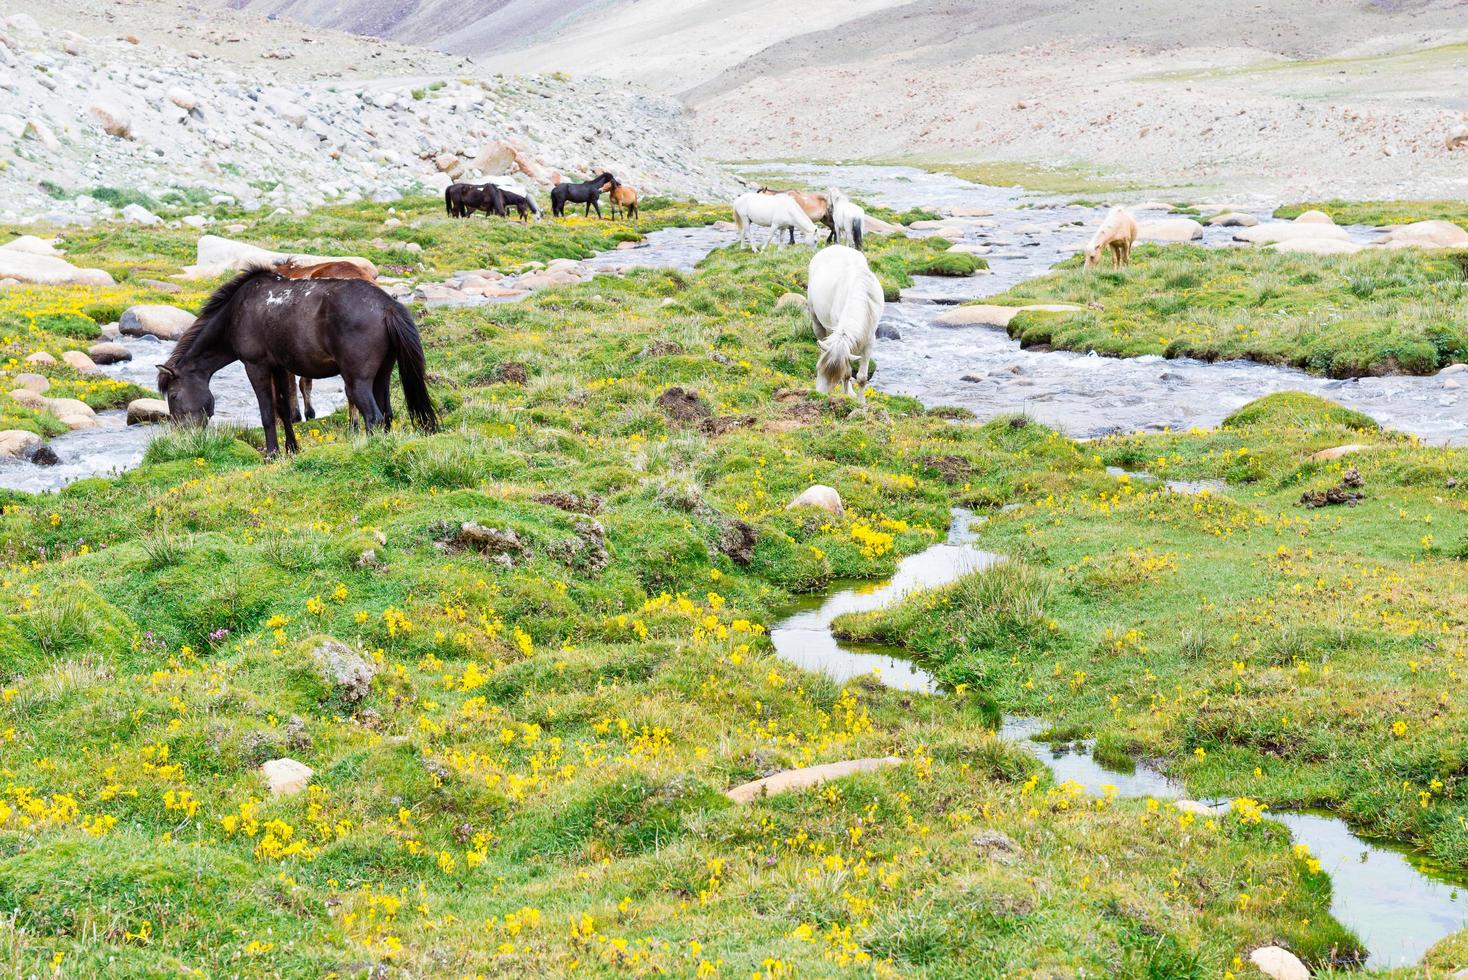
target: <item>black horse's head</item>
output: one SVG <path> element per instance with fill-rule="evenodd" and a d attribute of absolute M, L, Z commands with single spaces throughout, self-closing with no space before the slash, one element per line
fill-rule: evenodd
<path fill-rule="evenodd" d="M 209 378 L 200 372 L 182 371 L 163 365 L 158 368 L 157 387 L 168 403 L 170 415 L 177 424 L 204 425 L 214 415 L 215 401 L 209 386 Z"/>

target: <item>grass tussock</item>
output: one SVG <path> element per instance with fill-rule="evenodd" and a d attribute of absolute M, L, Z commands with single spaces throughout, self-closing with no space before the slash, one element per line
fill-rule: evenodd
<path fill-rule="evenodd" d="M 1033 312 L 1016 315 L 1008 330 L 1023 343 L 1121 356 L 1157 355 L 1217 360 L 1241 358 L 1291 366 L 1331 377 L 1432 373 L 1449 364 L 1468 360 L 1468 336 L 1462 328 L 1468 313 L 1468 284 L 1453 254 L 1412 251 L 1369 251 L 1347 256 L 1305 256 L 1250 249 L 1214 249 L 1187 245 L 1137 248 L 1132 266 L 1121 270 L 1085 270 L 1079 258 L 1063 261 L 1050 275 L 1029 281 L 985 302 L 1005 304 L 1070 303 L 1090 308 L 1071 314 Z"/>

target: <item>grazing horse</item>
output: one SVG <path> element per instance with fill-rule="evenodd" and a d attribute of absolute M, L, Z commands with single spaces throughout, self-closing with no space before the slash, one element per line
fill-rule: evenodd
<path fill-rule="evenodd" d="M 863 248 L 863 237 L 865 214 L 863 208 L 851 202 L 840 189 L 831 188 L 828 192 L 837 243 L 848 245 L 860 252 Z"/>
<path fill-rule="evenodd" d="M 595 206 L 599 219 L 603 217 L 599 204 L 599 198 L 604 185 L 615 185 L 616 181 L 611 173 L 603 172 L 591 180 L 579 183 L 558 183 L 551 190 L 553 217 L 563 217 L 567 202 L 586 204 L 585 215 L 589 216 L 590 210 Z"/>
<path fill-rule="evenodd" d="M 735 199 L 733 206 L 735 222 L 739 232 L 739 241 L 747 244 L 754 251 L 752 225 L 768 226 L 772 231 L 759 252 L 769 247 L 782 229 L 791 229 L 792 245 L 794 240 L 794 231 L 798 229 L 804 235 L 810 235 L 813 248 L 818 246 L 818 235 L 816 227 L 794 199 L 785 195 L 771 195 L 756 193 L 746 193 Z"/>
<path fill-rule="evenodd" d="M 817 366 L 817 391 L 827 393 L 838 387 L 843 394 L 854 394 L 865 402 L 864 388 L 871 375 L 870 356 L 884 304 L 882 287 L 861 252 L 846 246 L 836 245 L 818 252 L 811 260 L 808 273 L 808 304 L 812 325 L 820 350 Z M 852 361 L 860 358 L 861 368 L 853 379 Z"/>
<path fill-rule="evenodd" d="M 1111 249 L 1115 267 L 1119 268 L 1130 263 L 1132 247 L 1138 234 L 1137 222 L 1129 212 L 1120 207 L 1115 207 L 1109 213 L 1087 246 L 1084 263 L 1085 268 L 1092 269 L 1100 263 L 1104 249 Z"/>
<path fill-rule="evenodd" d="M 359 280 L 288 280 L 269 268 L 256 267 L 242 272 L 211 295 L 194 324 L 181 336 L 170 358 L 158 370 L 157 384 L 175 421 L 202 425 L 215 411 L 209 382 L 218 369 L 242 360 L 259 404 L 267 456 L 277 453 L 276 420 L 281 419 L 288 453 L 297 449 L 287 394 L 292 374 L 313 379 L 342 375 L 348 396 L 369 430 L 391 426 L 390 381 L 396 363 L 411 417 L 427 432 L 437 428 L 437 416 L 426 386 L 424 357 L 417 328 L 408 310 L 375 285 Z"/>
<path fill-rule="evenodd" d="M 527 220 L 527 212 L 538 221 L 543 215 L 532 191 L 510 177 L 499 176 L 486 178 L 488 182 L 499 187 L 504 197 L 507 208 L 515 209 L 523 221 Z"/>
<path fill-rule="evenodd" d="M 633 218 L 635 224 L 640 225 L 639 195 L 635 188 L 619 183 L 614 180 L 607 190 L 610 203 L 611 217 L 615 220 L 618 216 L 618 208 L 621 208 L 625 216 Z"/>
<path fill-rule="evenodd" d="M 792 190 L 776 190 L 766 187 L 760 187 L 758 193 L 769 195 L 786 195 L 795 200 L 805 214 L 812 222 L 825 225 L 829 231 L 827 242 L 831 243 L 837 240 L 836 228 L 832 213 L 832 200 L 827 196 L 816 193 Z M 792 229 L 790 243 L 794 245 L 794 234 Z"/>
<path fill-rule="evenodd" d="M 507 216 L 506 200 L 503 191 L 495 184 L 487 183 L 482 185 L 460 184 L 452 184 L 445 191 L 445 202 L 448 213 L 451 217 L 468 218 L 476 211 L 482 211 L 487 215 Z"/>

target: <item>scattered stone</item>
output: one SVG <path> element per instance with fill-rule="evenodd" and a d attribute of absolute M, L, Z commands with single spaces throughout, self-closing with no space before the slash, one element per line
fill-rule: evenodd
<path fill-rule="evenodd" d="M 1173 807 L 1182 812 L 1202 816 L 1210 816 L 1214 814 L 1213 809 L 1202 803 L 1197 801 L 1184 799 L 1175 801 Z"/>
<path fill-rule="evenodd" d="M 472 550 L 490 556 L 502 555 L 511 556 L 522 554 L 525 550 L 525 546 L 514 529 L 499 529 L 486 526 L 473 521 L 465 521 L 449 542 L 450 550 Z"/>
<path fill-rule="evenodd" d="M 1436 220 L 1415 222 L 1395 228 L 1377 240 L 1376 244 L 1392 247 L 1441 248 L 1468 246 L 1468 231 L 1450 221 Z"/>
<path fill-rule="evenodd" d="M 897 341 L 901 341 L 901 335 L 897 328 L 888 323 L 883 322 L 878 325 L 875 335 L 878 339 Z"/>
<path fill-rule="evenodd" d="M 801 493 L 788 504 L 786 509 L 792 509 L 805 506 L 818 508 L 829 512 L 836 516 L 844 516 L 844 507 L 838 491 L 831 487 L 824 485 L 816 484 Z"/>
<path fill-rule="evenodd" d="M 170 88 L 167 93 L 167 97 L 171 103 L 186 111 L 194 110 L 199 104 L 198 98 L 189 90 L 182 87 L 176 86 Z"/>
<path fill-rule="evenodd" d="M 1369 449 L 1370 445 L 1362 444 L 1346 444 L 1320 450 L 1308 456 L 1306 461 L 1317 462 L 1335 460 L 1349 454 Z"/>
<path fill-rule="evenodd" d="M 63 254 L 55 247 L 53 241 L 45 240 L 33 235 L 22 235 L 0 246 L 0 249 L 51 257 L 59 257 Z"/>
<path fill-rule="evenodd" d="M 1081 312 L 1085 307 L 1069 304 L 1033 304 L 1021 307 L 985 304 L 973 304 L 954 307 L 938 315 L 934 320 L 934 324 L 947 327 L 970 326 L 989 326 L 1007 328 L 1014 317 L 1019 313 L 1025 311 L 1056 312 Z"/>
<path fill-rule="evenodd" d="M 27 363 L 47 365 L 54 365 L 58 363 L 55 357 L 44 351 L 36 351 L 26 357 L 25 359 Z"/>
<path fill-rule="evenodd" d="M 592 575 L 600 574 L 610 562 L 610 556 L 606 547 L 605 532 L 600 522 L 593 520 L 576 521 L 573 528 L 576 537 L 556 542 L 546 547 L 545 551 L 548 556 L 568 566 Z"/>
<path fill-rule="evenodd" d="M 23 389 L 40 394 L 50 390 L 50 380 L 40 374 L 25 372 L 14 376 L 13 381 Z"/>
<path fill-rule="evenodd" d="M 26 453 L 42 443 L 41 437 L 37 434 L 27 430 L 12 429 L 8 430 L 0 430 L 0 458 L 17 459 L 25 458 Z"/>
<path fill-rule="evenodd" d="M 1254 950 L 1249 956 L 1249 960 L 1264 974 L 1274 980 L 1309 980 L 1311 975 L 1304 963 L 1293 954 L 1283 948 L 1271 945 Z"/>
<path fill-rule="evenodd" d="M 1322 238 L 1297 238 L 1276 242 L 1265 247 L 1275 251 L 1289 253 L 1322 255 L 1353 254 L 1362 250 L 1365 246 L 1351 241 Z"/>
<path fill-rule="evenodd" d="M 719 546 L 721 552 L 739 565 L 748 565 L 752 561 L 759 536 L 753 526 L 739 519 L 733 519 L 725 526 Z"/>
<path fill-rule="evenodd" d="M 176 341 L 197 319 L 194 314 L 176 307 L 158 304 L 140 304 L 126 309 L 119 321 L 120 333 L 129 336 L 149 336 L 168 341 Z"/>
<path fill-rule="evenodd" d="M 671 420 L 683 423 L 697 422 L 712 417 L 714 411 L 695 390 L 686 390 L 680 387 L 668 388 L 657 397 L 656 403 Z"/>
<path fill-rule="evenodd" d="M 792 292 L 785 292 L 777 300 L 775 304 L 776 309 L 783 309 L 789 307 L 795 307 L 803 310 L 809 307 L 805 296 Z"/>
<path fill-rule="evenodd" d="M 338 697 L 346 704 L 355 704 L 365 699 L 370 693 L 371 682 L 377 671 L 376 665 L 368 658 L 339 641 L 328 638 L 319 644 L 312 652 L 312 657 L 317 673 L 325 682 L 333 687 Z"/>
<path fill-rule="evenodd" d="M 12 249 L 0 249 L 0 277 L 41 285 L 77 285 L 110 286 L 115 284 L 111 275 L 101 269 L 82 269 L 61 258 Z"/>
<path fill-rule="evenodd" d="M 127 406 L 127 425 L 160 423 L 168 421 L 170 417 L 169 407 L 165 400 L 152 398 L 139 398 L 129 402 Z"/>
<path fill-rule="evenodd" d="M 497 380 L 502 383 L 525 385 L 528 381 L 528 371 L 524 364 L 517 362 L 503 362 L 498 367 L 496 373 Z"/>
<path fill-rule="evenodd" d="M 259 768 L 266 781 L 272 796 L 279 797 L 286 797 L 294 795 L 306 789 L 314 774 L 313 770 L 301 762 L 288 758 L 278 758 L 266 762 Z"/>
<path fill-rule="evenodd" d="M 599 494 L 592 493 L 581 495 L 565 491 L 544 491 L 532 495 L 532 500 L 564 511 L 589 515 L 599 513 L 604 504 L 603 498 Z"/>
<path fill-rule="evenodd" d="M 161 224 L 163 219 L 142 205 L 134 203 L 124 207 L 121 212 L 123 219 L 129 223 L 151 226 Z"/>
<path fill-rule="evenodd" d="M 101 365 L 108 365 L 132 360 L 133 354 L 126 346 L 120 343 L 108 341 L 90 346 L 88 353 L 94 363 Z"/>
<path fill-rule="evenodd" d="M 1004 833 L 993 830 L 982 830 L 971 839 L 972 846 L 987 857 L 1000 863 L 1012 863 L 1021 854 L 1021 849 L 1015 841 Z"/>
<path fill-rule="evenodd" d="M 1350 236 L 1346 230 L 1333 224 L 1282 222 L 1270 222 L 1242 229 L 1233 236 L 1235 241 L 1247 242 L 1257 244 L 1265 244 L 1303 238 L 1331 238 L 1347 242 Z"/>
<path fill-rule="evenodd" d="M 1325 212 L 1314 209 L 1303 211 L 1292 220 L 1299 224 L 1313 224 L 1334 225 L 1335 223 L 1331 217 Z"/>
<path fill-rule="evenodd" d="M 1235 227 L 1252 227 L 1259 224 L 1258 218 L 1248 213 L 1231 211 L 1218 214 L 1210 217 L 1207 223 L 1210 226 Z"/>
<path fill-rule="evenodd" d="M 62 353 L 61 361 L 79 373 L 86 374 L 94 374 L 99 372 L 98 366 L 89 355 L 81 351 L 71 350 Z"/>
<path fill-rule="evenodd" d="M 682 355 L 685 349 L 679 344 L 673 341 L 659 339 L 651 342 L 642 349 L 637 356 L 639 360 L 644 360 L 666 356 Z"/>
<path fill-rule="evenodd" d="M 131 127 L 131 117 L 126 109 L 112 102 L 104 100 L 95 100 L 87 106 L 87 114 L 107 134 L 117 138 L 128 139 L 132 138 Z"/>
<path fill-rule="evenodd" d="M 978 255 L 988 255 L 991 251 L 991 246 L 977 243 L 960 242 L 950 246 L 946 251 L 952 253 L 958 253 Z"/>
<path fill-rule="evenodd" d="M 733 802 L 742 804 L 786 792 L 818 786 L 830 780 L 857 773 L 874 772 L 887 767 L 898 765 L 903 761 L 899 757 L 890 756 L 878 758 L 867 758 L 837 762 L 800 769 L 788 770 L 729 789 L 724 794 Z"/>

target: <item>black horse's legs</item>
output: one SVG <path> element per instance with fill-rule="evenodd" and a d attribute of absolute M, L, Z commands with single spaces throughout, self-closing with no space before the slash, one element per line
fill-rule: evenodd
<path fill-rule="evenodd" d="M 391 380 L 394 363 L 390 360 L 385 360 L 376 377 L 373 384 L 373 396 L 382 414 L 384 428 L 390 431 L 392 426 L 393 414 L 391 403 Z"/>
<path fill-rule="evenodd" d="M 598 198 L 593 198 L 591 202 L 591 206 L 594 207 L 598 214 L 598 218 L 602 220 L 603 215 L 600 209 Z"/>
<path fill-rule="evenodd" d="M 311 398 L 313 387 L 312 379 L 301 377 L 298 385 L 303 405 L 303 415 L 306 420 L 312 420 L 317 416 Z"/>
<path fill-rule="evenodd" d="M 382 423 L 383 418 L 373 394 L 373 379 L 362 377 L 355 377 L 350 379 L 345 378 L 348 397 L 352 404 L 356 406 L 361 416 L 366 432 L 370 433 Z"/>
<path fill-rule="evenodd" d="M 246 364 L 245 368 L 247 376 L 256 394 L 260 412 L 265 444 L 265 452 L 267 456 L 274 456 L 279 450 L 276 432 L 276 403 L 278 399 L 269 369 L 261 365 Z"/>
<path fill-rule="evenodd" d="M 291 405 L 294 381 L 294 377 L 282 368 L 274 368 L 272 372 L 272 378 L 278 401 L 278 412 L 285 435 L 285 448 L 288 453 L 296 453 L 299 448 L 294 432 Z"/>

